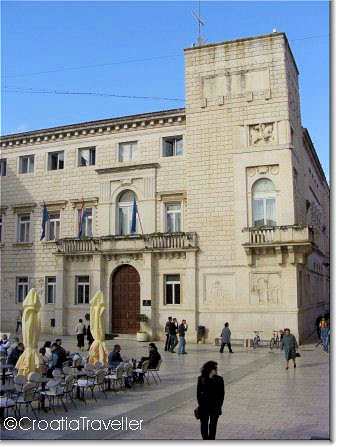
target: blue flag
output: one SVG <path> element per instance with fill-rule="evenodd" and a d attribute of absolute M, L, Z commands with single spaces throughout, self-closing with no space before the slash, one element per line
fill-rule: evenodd
<path fill-rule="evenodd" d="M 132 214 L 131 228 L 131 232 L 132 234 L 136 233 L 136 226 L 137 220 L 136 222 L 137 216 L 137 212 L 138 214 L 136 199 L 134 195 L 133 205 Z"/>
<path fill-rule="evenodd" d="M 41 232 L 41 236 L 40 240 L 43 240 L 45 237 L 46 228 L 46 224 L 49 219 L 49 215 L 48 212 L 47 207 L 44 203 L 42 214 L 42 221 Z"/>

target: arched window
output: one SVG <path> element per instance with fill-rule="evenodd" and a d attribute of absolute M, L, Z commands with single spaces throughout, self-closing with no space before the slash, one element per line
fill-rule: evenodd
<path fill-rule="evenodd" d="M 253 226 L 276 226 L 276 193 L 274 185 L 272 181 L 268 179 L 264 178 L 259 180 L 255 182 L 252 188 L 252 216 Z"/>
<path fill-rule="evenodd" d="M 136 197 L 133 191 L 127 190 L 123 191 L 119 197 L 117 208 L 118 224 L 118 234 L 122 235 L 126 235 L 131 234 L 132 224 L 132 219 L 134 200 Z"/>

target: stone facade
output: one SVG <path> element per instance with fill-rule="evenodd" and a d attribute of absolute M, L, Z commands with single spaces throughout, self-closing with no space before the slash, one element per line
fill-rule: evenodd
<path fill-rule="evenodd" d="M 120 266 L 130 265 L 136 269 L 140 278 L 137 312 L 148 316 L 147 330 L 154 339 L 162 338 L 165 321 L 169 315 L 189 321 L 189 340 L 195 340 L 197 325 L 205 325 L 208 342 L 218 336 L 225 321 L 229 321 L 234 339 L 252 335 L 254 330 L 262 330 L 264 338 L 270 337 L 273 330 L 288 327 L 302 340 L 312 332 L 315 318 L 329 307 L 329 188 L 308 132 L 301 123 L 297 68 L 285 35 L 280 33 L 185 49 L 186 108 L 79 124 L 1 137 L 1 159 L 6 159 L 7 171 L 1 180 L 2 243 L 1 248 L 1 330 L 13 330 L 19 307 L 17 283 L 19 277 L 28 277 L 30 287 L 36 287 L 44 302 L 42 313 L 43 330 L 52 334 L 73 334 L 75 324 L 88 310 L 88 304 L 76 304 L 78 276 L 89 276 L 91 298 L 99 288 L 107 298 L 106 327 L 113 333 L 111 316 L 115 272 Z M 119 200 L 125 190 L 135 193 L 140 219 L 136 236 L 119 236 Z M 252 206 L 254 190 L 260 179 L 273 186 L 271 211 L 272 217 L 268 225 L 256 226 Z M 41 212 L 44 201 L 50 214 L 54 211 L 60 213 L 60 233 L 58 241 L 40 241 Z M 92 239 L 78 239 L 78 214 L 83 204 L 92 210 Z M 179 233 L 166 233 L 167 208 L 168 204 L 179 204 L 181 219 Z M 170 275 L 180 275 L 180 304 L 168 304 L 166 282 Z M 17 221 L 22 214 L 30 214 L 30 238 L 28 243 L 17 242 Z M 183 153 L 175 156 L 162 156 L 165 138 L 183 137 Z M 89 147 L 96 149 L 95 165 L 78 167 L 78 150 Z M 136 156 L 130 161 L 118 161 L 120 143 L 137 142 Z M 64 169 L 48 170 L 49 152 L 64 151 Z M 34 154 L 34 169 L 32 173 L 20 174 L 20 156 Z M 56 290 L 53 302 L 46 305 L 46 277 L 56 277 Z"/>

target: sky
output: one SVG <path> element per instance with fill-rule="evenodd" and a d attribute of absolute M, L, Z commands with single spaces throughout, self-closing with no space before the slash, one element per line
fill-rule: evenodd
<path fill-rule="evenodd" d="M 198 1 L 142 2 L 104 2 L 2 1 L 1 6 L 1 135 L 87 121 L 174 108 L 184 107 L 184 66 L 183 49 L 192 46 L 197 37 L 197 25 L 191 10 L 198 11 Z M 329 165 L 329 2 L 301 1 L 266 1 L 258 2 L 250 1 L 214 2 L 200 1 L 201 15 L 205 23 L 202 36 L 210 43 L 270 33 L 274 29 L 286 33 L 300 72 L 300 85 L 302 125 L 308 128 L 327 177 Z M 83 92 L 124 96 L 128 97 L 42 93 L 40 92 Z"/>

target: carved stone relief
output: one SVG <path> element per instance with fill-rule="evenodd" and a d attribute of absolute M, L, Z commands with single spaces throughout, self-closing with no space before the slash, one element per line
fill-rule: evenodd
<path fill-rule="evenodd" d="M 266 305 L 281 304 L 281 283 L 280 273 L 251 273 L 250 290 L 250 303 L 256 305 Z"/>
<path fill-rule="evenodd" d="M 235 289 L 234 274 L 206 274 L 204 277 L 204 297 L 203 301 L 205 305 L 212 306 L 219 308 L 223 308 L 226 303 L 232 303 L 235 299 Z"/>
<path fill-rule="evenodd" d="M 265 166 L 261 166 L 249 167 L 247 169 L 247 176 L 249 177 L 253 177 L 257 175 L 265 175 L 269 174 L 274 175 L 278 175 L 279 173 L 279 165 L 269 165 Z"/>
<path fill-rule="evenodd" d="M 262 123 L 249 126 L 249 144 L 253 146 L 257 146 L 267 144 L 271 144 L 276 143 L 275 123 Z"/>

